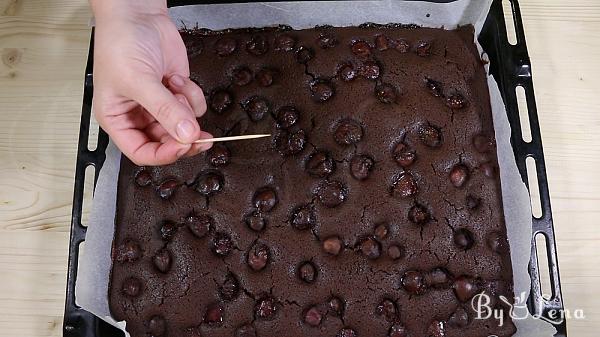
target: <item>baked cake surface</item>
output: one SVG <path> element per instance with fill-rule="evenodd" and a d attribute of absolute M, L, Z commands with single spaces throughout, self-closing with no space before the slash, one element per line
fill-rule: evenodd
<path fill-rule="evenodd" d="M 191 76 L 206 92 L 209 111 L 200 119 L 201 127 L 217 136 L 263 133 L 273 134 L 272 138 L 216 144 L 209 152 L 162 167 L 137 167 L 124 157 L 121 163 L 109 303 L 113 316 L 126 322 L 131 336 L 226 336 L 230 337 L 309 336 L 511 336 L 515 328 L 508 317 L 500 328 L 496 319 L 478 320 L 469 300 L 482 290 L 491 296 L 491 307 L 504 305 L 497 296 L 512 298 L 512 273 L 503 215 L 492 120 L 485 72 L 474 43 L 472 26 L 450 30 L 397 26 L 367 26 L 348 28 L 320 27 L 298 31 L 281 28 L 215 32 L 200 30 L 182 32 L 190 58 Z"/>

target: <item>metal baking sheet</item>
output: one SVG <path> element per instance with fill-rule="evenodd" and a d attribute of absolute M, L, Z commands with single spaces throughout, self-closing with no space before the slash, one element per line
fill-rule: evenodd
<path fill-rule="evenodd" d="M 366 22 L 385 23 L 409 23 L 429 27 L 453 28 L 458 25 L 473 24 L 479 32 L 487 15 L 491 1 L 460 0 L 450 4 L 404 1 L 352 1 L 352 6 L 343 1 L 311 2 L 294 2 L 198 5 L 172 8 L 170 13 L 174 21 L 181 27 L 197 27 L 215 29 L 270 26 L 284 24 L 300 29 L 322 24 L 338 26 L 358 25 Z M 111 143 L 106 152 L 106 160 L 100 174 L 95 194 L 86 241 L 86 252 L 81 258 L 79 275 L 76 285 L 77 304 L 121 329 L 125 327 L 124 322 L 116 322 L 110 317 L 107 295 L 111 263 L 110 256 L 113 234 L 116 197 L 116 184 L 119 170 L 120 152 Z M 531 215 L 529 195 L 516 166 L 510 140 L 510 128 L 503 103 L 495 79 L 488 77 L 496 136 L 506 223 L 514 275 L 514 291 L 517 296 L 523 294 L 526 299 L 532 282 L 527 269 L 531 252 Z M 539 320 L 515 320 L 518 336 L 546 336 L 554 334 L 554 327 Z"/>

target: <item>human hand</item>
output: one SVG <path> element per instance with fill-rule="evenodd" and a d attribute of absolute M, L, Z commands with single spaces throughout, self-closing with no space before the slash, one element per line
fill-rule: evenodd
<path fill-rule="evenodd" d="M 189 79 L 189 66 L 185 47 L 178 31 L 168 15 L 165 0 L 90 0 L 96 19 L 94 60 L 94 88 L 93 111 L 98 122 L 125 155 L 138 165 L 161 165 L 171 163 L 184 156 L 191 156 L 209 148 L 212 144 L 191 144 L 195 140 L 213 137 L 208 133 L 200 130 L 196 117 L 200 117 L 206 112 L 206 103 L 202 90 Z"/>

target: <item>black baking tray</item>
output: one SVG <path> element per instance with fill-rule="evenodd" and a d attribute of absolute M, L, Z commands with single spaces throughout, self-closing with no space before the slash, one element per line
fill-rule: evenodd
<path fill-rule="evenodd" d="M 547 317 L 552 313 L 563 312 L 563 305 L 547 177 L 532 79 L 531 65 L 526 44 L 520 10 L 517 0 L 510 0 L 517 42 L 513 45 L 509 44 L 502 2 L 507 0 L 494 0 L 478 40 L 489 57 L 490 63 L 489 72 L 497 81 L 506 109 L 511 129 L 511 142 L 517 165 L 523 181 L 530 188 L 529 179 L 526 165 L 526 158 L 531 157 L 535 160 L 541 205 L 542 215 L 536 218 L 532 214 L 532 228 L 533 232 L 529 270 L 531 277 L 531 290 L 527 303 L 530 312 Z M 63 337 L 109 337 L 124 336 L 121 332 L 90 313 L 77 306 L 75 302 L 75 283 L 77 275 L 80 244 L 85 240 L 87 228 L 81 222 L 86 169 L 90 165 L 95 167 L 94 186 L 105 158 L 105 151 L 108 144 L 108 136 L 103 130 L 99 130 L 96 149 L 92 150 L 88 149 L 88 140 L 90 136 L 90 124 L 93 90 L 92 76 L 93 64 L 94 33 L 92 28 L 92 33 L 85 75 L 83 101 L 75 176 L 65 306 L 63 329 Z M 546 242 L 545 252 L 547 256 L 551 290 L 551 299 L 546 299 L 542 297 L 536 240 L 536 235 L 544 235 Z M 516 93 L 516 86 L 524 87 L 527 106 L 531 137 L 531 141 L 527 143 L 523 140 Z M 170 7 L 196 4 L 252 2 L 231 0 L 174 0 L 168 2 Z M 554 337 L 566 337 L 566 319 L 552 323 L 557 331 Z M 455 0 L 428 0 L 432 2 L 451 2 Z"/>

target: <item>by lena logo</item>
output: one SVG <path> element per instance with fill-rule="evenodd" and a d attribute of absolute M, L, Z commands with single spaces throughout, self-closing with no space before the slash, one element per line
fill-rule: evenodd
<path fill-rule="evenodd" d="M 499 296 L 500 300 L 506 304 L 509 309 L 508 315 L 513 321 L 518 320 L 524 320 L 530 317 L 534 319 L 540 319 L 553 324 L 560 324 L 566 318 L 580 320 L 586 318 L 582 309 L 578 309 L 571 311 L 567 309 L 559 310 L 549 310 L 546 316 L 540 313 L 530 314 L 526 303 L 527 299 L 525 291 L 519 295 L 514 297 L 514 302 L 503 296 Z M 476 314 L 475 319 L 488 319 L 493 318 L 498 321 L 498 326 L 503 326 L 505 317 L 504 309 L 492 308 L 491 303 L 491 296 L 483 292 L 474 296 L 471 300 L 471 304 Z"/>
<path fill-rule="evenodd" d="M 527 318 L 529 314 L 529 311 L 526 304 L 526 300 L 527 300 L 525 292 L 524 292 L 519 295 L 514 297 L 515 300 L 513 305 L 505 296 L 502 295 L 498 297 L 510 308 L 509 312 L 509 316 L 514 320 L 523 320 Z"/>

